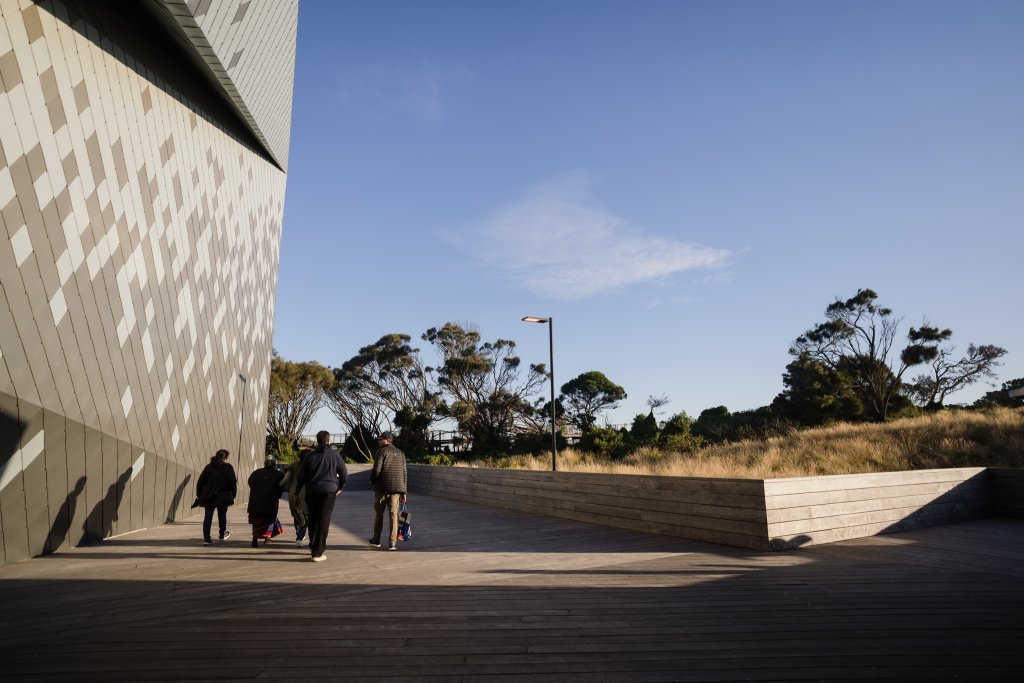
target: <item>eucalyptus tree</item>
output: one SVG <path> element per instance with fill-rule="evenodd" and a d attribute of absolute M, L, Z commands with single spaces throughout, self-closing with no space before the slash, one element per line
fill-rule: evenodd
<path fill-rule="evenodd" d="M 543 418 L 539 413 L 540 400 L 536 398 L 547 377 L 545 365 L 532 364 L 523 369 L 520 357 L 515 354 L 515 341 L 501 339 L 491 342 L 481 342 L 479 331 L 449 321 L 440 328 L 431 328 L 421 337 L 436 349 L 441 363 L 436 372 L 437 381 L 444 398 L 438 405 L 439 414 L 455 420 L 461 431 L 471 436 L 474 452 L 506 452 L 511 449 L 515 436 L 523 431 L 536 430 Z"/>
<path fill-rule="evenodd" d="M 999 359 L 1006 355 L 1007 351 L 1000 347 L 992 345 L 983 345 L 977 346 L 972 343 L 968 346 L 965 356 L 954 360 L 954 349 L 950 347 L 940 349 L 938 355 L 932 361 L 927 372 L 917 376 L 909 388 L 910 392 L 919 403 L 929 409 L 940 409 L 949 395 L 979 381 L 996 379 L 995 368 L 1001 365 Z"/>
<path fill-rule="evenodd" d="M 600 371 L 588 371 L 581 374 L 562 385 L 559 405 L 567 420 L 583 432 L 589 431 L 596 423 L 600 413 L 615 408 L 627 395 L 624 388 L 616 384 Z"/>
<path fill-rule="evenodd" d="M 267 421 L 267 433 L 269 445 L 277 454 L 286 456 L 291 454 L 299 439 L 324 401 L 325 394 L 334 385 L 334 377 L 330 370 L 317 362 L 297 362 L 284 360 L 276 351 L 272 354 Z"/>
<path fill-rule="evenodd" d="M 334 371 L 335 384 L 326 396 L 328 407 L 351 432 L 360 451 L 368 456 L 372 453 L 374 437 L 385 428 L 401 430 L 403 446 L 416 450 L 425 445 L 430 427 L 434 420 L 439 399 L 431 369 L 424 366 L 418 349 L 410 346 L 411 336 L 399 333 L 391 333 L 383 336 L 374 343 L 360 348 L 358 353 Z"/>
<path fill-rule="evenodd" d="M 901 399 L 904 388 L 903 377 L 908 368 L 935 360 L 939 356 L 940 344 L 951 337 L 953 331 L 932 326 L 926 322 L 919 328 L 909 327 L 905 343 L 897 337 L 902 318 L 894 317 L 892 309 L 877 305 L 877 294 L 870 289 L 859 289 L 855 296 L 845 300 L 838 299 L 826 308 L 825 321 L 798 337 L 790 351 L 795 357 L 804 354 L 850 380 L 852 391 L 860 398 L 869 417 L 877 421 L 885 421 L 893 405 Z"/>

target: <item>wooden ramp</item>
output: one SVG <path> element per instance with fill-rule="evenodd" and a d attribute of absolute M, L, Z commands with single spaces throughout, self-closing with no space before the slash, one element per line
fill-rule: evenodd
<path fill-rule="evenodd" d="M 530 515 L 423 496 L 411 498 L 415 538 L 393 553 L 371 548 L 366 543 L 372 520 L 370 492 L 356 482 L 339 500 L 326 563 L 313 563 L 289 541 L 251 550 L 243 511 L 233 510 L 229 542 L 203 548 L 199 518 L 0 568 L 1 632 L 0 676 L 12 680 L 162 680 L 311 679 L 443 681 L 600 681 L 894 679 L 905 680 L 1024 679 L 1024 522 L 994 519 L 778 553 L 743 550 Z M 284 504 L 285 539 L 293 539 Z"/>

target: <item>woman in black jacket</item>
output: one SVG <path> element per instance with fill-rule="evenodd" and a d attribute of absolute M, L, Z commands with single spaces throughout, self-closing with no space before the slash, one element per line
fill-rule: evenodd
<path fill-rule="evenodd" d="M 276 460 L 272 457 L 268 457 L 263 468 L 253 471 L 248 480 L 250 494 L 248 506 L 249 522 L 252 526 L 252 547 L 257 547 L 260 537 L 266 542 L 284 532 L 278 517 L 278 506 L 283 489 L 282 482 L 284 474 L 276 469 Z"/>
<path fill-rule="evenodd" d="M 205 508 L 205 515 L 203 525 L 204 545 L 212 545 L 211 532 L 213 513 L 217 510 L 219 526 L 219 538 L 223 541 L 230 537 L 230 533 L 227 529 L 227 508 L 232 505 L 237 494 L 237 479 L 232 465 L 227 462 L 230 453 L 226 450 L 222 449 L 217 451 L 201 474 L 197 482 L 197 497 L 199 504 Z"/>

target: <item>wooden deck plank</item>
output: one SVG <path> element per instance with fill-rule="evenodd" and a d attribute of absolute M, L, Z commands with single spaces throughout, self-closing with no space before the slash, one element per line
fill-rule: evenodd
<path fill-rule="evenodd" d="M 315 564 L 287 542 L 249 549 L 243 513 L 231 511 L 232 538 L 224 544 L 202 548 L 197 518 L 1 568 L 0 677 L 9 680 L 235 680 L 310 679 L 452 681 L 858 680 L 1018 679 L 1024 676 L 1024 657 L 1017 646 L 1024 632 L 1024 521 L 993 519 L 777 553 L 747 550 L 413 495 L 414 539 L 392 554 L 366 545 L 372 514 L 370 495 L 357 474 L 337 505 L 327 563 Z"/>

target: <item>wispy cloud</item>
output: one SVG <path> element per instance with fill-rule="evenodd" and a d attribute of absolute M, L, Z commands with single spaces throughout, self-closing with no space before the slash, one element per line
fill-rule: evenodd
<path fill-rule="evenodd" d="M 586 297 L 640 283 L 663 279 L 680 272 L 725 265 L 731 255 L 728 251 L 652 234 L 601 207 L 590 195 L 591 177 L 584 174 L 569 174 L 528 190 L 521 199 L 499 209 L 455 241 L 483 267 L 491 269 L 531 292 L 556 298 L 573 299 Z"/>
<path fill-rule="evenodd" d="M 472 71 L 465 66 L 457 65 L 444 66 L 424 61 L 413 64 L 367 64 L 346 66 L 339 71 L 336 98 L 343 106 L 367 116 L 391 115 L 409 119 L 423 127 L 439 124 L 443 121 L 447 112 L 446 101 L 451 85 L 474 77 Z"/>

